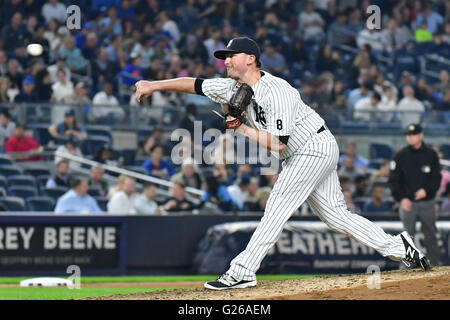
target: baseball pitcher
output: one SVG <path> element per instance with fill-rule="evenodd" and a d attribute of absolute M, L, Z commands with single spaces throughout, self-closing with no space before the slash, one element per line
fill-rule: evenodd
<path fill-rule="evenodd" d="M 226 49 L 215 51 L 214 57 L 225 60 L 228 78 L 203 79 L 197 78 L 181 78 L 159 81 L 140 81 L 136 83 L 136 98 L 138 102 L 158 90 L 165 90 L 204 95 L 216 102 L 226 106 L 224 125 L 261 146 L 266 148 L 283 160 L 283 168 L 268 200 L 264 215 L 244 251 L 231 261 L 229 270 L 216 280 L 205 283 L 205 288 L 216 290 L 256 286 L 256 273 L 269 249 L 276 243 L 286 222 L 306 200 L 315 213 L 328 227 L 337 232 L 345 234 L 376 250 L 383 256 L 399 261 L 410 262 L 427 271 L 431 267 L 428 259 L 415 245 L 412 239 L 406 231 L 396 236 L 386 234 L 381 228 L 360 215 L 354 214 L 347 209 L 336 171 L 339 157 L 338 144 L 320 116 L 302 101 L 299 92 L 284 80 L 260 69 L 260 49 L 254 40 L 246 37 L 240 37 L 230 40 Z M 246 116 L 249 125 L 243 123 Z"/>

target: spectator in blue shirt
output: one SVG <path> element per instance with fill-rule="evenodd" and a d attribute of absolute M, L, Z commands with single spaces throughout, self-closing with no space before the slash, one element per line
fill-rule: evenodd
<path fill-rule="evenodd" d="M 84 48 L 86 39 L 88 34 L 93 31 L 94 26 L 93 23 L 94 22 L 88 21 L 83 26 L 82 30 L 74 36 L 76 47 L 80 49 L 81 50 Z"/>
<path fill-rule="evenodd" d="M 366 202 L 363 207 L 363 213 L 386 213 L 390 212 L 390 207 L 388 203 L 384 201 L 383 202 L 384 192 L 384 186 L 380 184 L 374 184 L 373 188 L 372 189 L 372 198 L 371 200 Z"/>
<path fill-rule="evenodd" d="M 120 3 L 121 4 L 117 6 L 118 14 L 117 13 L 118 18 L 123 19 L 128 17 L 129 18 L 135 23 L 136 21 L 136 14 L 133 7 L 131 5 L 130 0 L 121 0 Z"/>
<path fill-rule="evenodd" d="M 108 7 L 114 5 L 118 5 L 119 1 L 117 0 L 92 0 L 91 5 L 92 10 L 95 12 L 100 11 L 100 10 L 102 6 Z"/>
<path fill-rule="evenodd" d="M 147 174 L 154 177 L 163 179 L 167 179 L 171 177 L 174 173 L 174 169 L 172 164 L 170 160 L 163 159 L 163 148 L 159 145 L 154 145 L 150 150 L 151 157 L 142 164 L 142 167 L 147 170 Z"/>
<path fill-rule="evenodd" d="M 123 42 L 123 38 L 121 34 L 116 34 L 111 36 L 109 44 L 106 48 L 107 53 L 108 57 L 108 61 L 112 63 L 117 63 L 118 61 L 117 53 L 121 47 Z"/>
<path fill-rule="evenodd" d="M 346 146 L 346 151 L 340 155 L 339 161 L 339 165 L 342 167 L 345 156 L 348 156 L 354 158 L 354 165 L 356 169 L 367 169 L 369 165 L 369 160 L 365 158 L 358 154 L 357 155 L 356 147 L 356 143 L 354 142 L 348 142 Z"/>
<path fill-rule="evenodd" d="M 96 200 L 89 195 L 87 193 L 89 187 L 88 184 L 88 180 L 85 178 L 74 178 L 71 182 L 71 189 L 60 197 L 57 202 L 54 212 L 57 213 L 76 214 L 99 213 L 104 213 L 99 207 Z"/>
<path fill-rule="evenodd" d="M 141 60 L 140 55 L 136 54 L 131 56 L 131 58 L 130 63 L 125 66 L 126 67 L 122 69 L 120 73 L 122 81 L 122 84 L 128 86 L 132 86 L 138 81 L 142 79 L 142 68 L 140 67 L 141 63 Z"/>
<path fill-rule="evenodd" d="M 423 13 L 421 13 L 417 16 L 415 21 L 414 23 L 414 27 L 416 28 L 421 25 L 423 21 L 426 21 L 427 25 L 427 30 L 432 34 L 433 34 L 437 31 L 438 31 L 439 26 L 444 22 L 444 19 L 439 13 L 432 11 L 431 6 L 429 3 L 425 3 Z"/>
<path fill-rule="evenodd" d="M 56 166 L 56 171 L 54 176 L 48 179 L 46 184 L 46 188 L 50 188 L 63 187 L 68 189 L 71 185 L 70 186 L 71 180 L 71 176 L 69 173 L 69 161 L 66 159 L 59 161 Z"/>
<path fill-rule="evenodd" d="M 64 44 L 60 47 L 59 51 L 59 55 L 66 59 L 66 66 L 73 72 L 81 72 L 85 71 L 85 66 L 86 68 L 87 63 L 80 49 L 75 47 L 75 39 L 69 36 L 64 40 Z"/>
<path fill-rule="evenodd" d="M 372 87 L 370 83 L 366 82 L 365 82 L 360 85 L 360 87 L 355 89 L 351 91 L 350 92 L 348 98 L 347 109 L 352 115 L 356 102 L 357 102 L 362 99 L 370 96 Z"/>
<path fill-rule="evenodd" d="M 214 176 L 210 176 L 205 179 L 206 190 L 201 199 L 201 204 L 198 206 L 201 207 L 208 201 L 215 204 L 223 211 L 243 210 L 243 204 L 238 203 L 237 201 L 233 199 L 228 191 L 226 186 L 220 184 Z"/>
<path fill-rule="evenodd" d="M 52 137 L 59 139 L 69 139 L 71 136 L 79 140 L 83 140 L 87 138 L 86 132 L 83 128 L 79 126 L 76 117 L 75 110 L 72 109 L 65 112 L 64 119 L 63 121 L 56 124 L 50 126 L 48 130 Z"/>
<path fill-rule="evenodd" d="M 102 35 L 109 36 L 110 34 L 119 35 L 117 34 L 122 34 L 123 30 L 120 21 L 117 16 L 118 15 L 118 11 L 116 7 L 115 6 L 111 6 L 107 11 L 107 16 L 101 19 L 98 25 L 101 31 L 100 31 Z"/>

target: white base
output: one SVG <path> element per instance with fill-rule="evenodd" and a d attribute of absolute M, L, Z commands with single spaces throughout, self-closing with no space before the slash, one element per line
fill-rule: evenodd
<path fill-rule="evenodd" d="M 73 285 L 73 282 L 69 280 L 63 278 L 49 277 L 40 277 L 36 278 L 28 279 L 20 281 L 20 286 L 23 287 L 37 287 L 35 286 L 44 287 L 56 287 Z"/>

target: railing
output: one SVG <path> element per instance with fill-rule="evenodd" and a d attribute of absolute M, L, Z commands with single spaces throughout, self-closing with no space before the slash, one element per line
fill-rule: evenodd
<path fill-rule="evenodd" d="M 424 75 L 438 79 L 439 79 L 440 69 L 441 70 L 449 69 L 450 67 L 450 59 L 448 59 L 442 56 L 440 56 L 436 54 L 427 54 L 422 57 L 421 62 L 421 73 Z M 438 66 L 434 68 L 430 68 L 430 65 L 434 63 Z M 433 69 L 438 69 L 439 71 L 433 71 Z"/>
<path fill-rule="evenodd" d="M 357 47 L 350 46 L 339 42 L 335 40 L 335 35 L 333 31 L 330 31 L 327 36 L 328 40 L 327 42 L 331 45 L 332 48 L 336 48 L 344 52 L 345 52 L 357 55 L 361 50 Z M 390 67 L 394 64 L 395 56 L 395 51 L 391 47 L 388 56 L 384 56 L 380 54 L 376 57 L 378 61 L 383 63 Z M 356 33 L 344 30 L 340 30 L 339 36 L 345 35 L 344 36 L 354 37 L 355 39 L 359 37 L 372 41 L 372 39 L 363 35 Z"/>
<path fill-rule="evenodd" d="M 84 158 L 73 155 L 69 153 L 64 152 L 56 151 L 55 156 L 61 157 L 65 159 L 90 166 L 97 166 L 102 167 L 104 171 L 109 172 L 113 172 L 119 174 L 121 174 L 137 179 L 137 180 L 149 182 L 157 185 L 161 187 L 171 188 L 174 184 L 172 182 L 135 172 L 110 165 L 104 164 Z M 186 187 L 185 189 L 187 193 L 200 197 L 203 195 L 204 191 L 194 188 L 190 187 Z"/>
<path fill-rule="evenodd" d="M 25 123 L 38 141 L 45 146 L 50 141 L 56 141 L 48 132 L 49 124 L 55 124 L 63 120 L 65 111 L 74 108 L 79 125 L 87 130 L 90 125 L 101 124 L 106 125 L 113 131 L 114 139 L 113 145 L 118 149 L 135 148 L 137 143 L 142 142 L 143 134 L 148 136 L 157 125 L 162 129 L 166 138 L 177 129 L 185 113 L 185 104 L 180 104 L 176 106 L 170 105 L 163 108 L 157 108 L 149 106 L 141 106 L 119 105 L 125 112 L 126 118 L 116 123 L 100 123 L 93 121 L 89 116 L 93 108 L 102 107 L 94 105 L 58 104 L 13 104 L 0 104 L 0 108 L 8 108 L 13 117 L 13 121 Z M 445 138 L 450 136 L 450 112 L 439 111 L 427 108 L 424 112 L 402 110 L 386 111 L 354 111 L 349 115 L 347 109 L 336 109 L 332 107 L 327 109 L 320 109 L 316 110 L 325 121 L 330 130 L 337 136 L 354 135 L 371 136 L 379 138 L 389 136 L 393 139 L 392 143 L 396 144 L 396 137 L 404 136 L 404 129 L 411 122 L 419 122 L 423 125 L 426 136 L 438 137 L 438 141 L 432 143 L 440 144 L 450 144 Z M 222 123 L 219 117 L 211 112 L 220 110 L 220 105 L 212 104 L 197 107 L 197 121 L 201 121 L 202 135 L 206 129 L 215 128 L 223 131 Z M 137 140 L 125 147 L 122 138 L 127 133 L 136 134 Z M 363 116 L 363 120 L 355 119 L 355 113 Z M 35 116 L 40 109 L 40 117 Z M 391 121 L 383 121 L 387 118 Z"/>
<path fill-rule="evenodd" d="M 92 118 L 92 109 L 97 108 L 112 108 L 112 106 L 106 105 L 80 104 L 70 104 L 58 102 L 59 103 L 0 103 L 0 108 L 8 109 L 14 121 L 29 125 L 40 124 L 54 124 L 63 120 L 65 111 L 72 109 L 75 110 L 75 114 L 78 123 L 82 125 L 93 124 L 99 124 L 97 120 Z M 140 106 L 124 104 L 113 107 L 124 109 L 125 118 L 115 123 L 101 123 L 107 125 L 114 129 L 128 129 L 148 125 L 158 125 L 162 126 L 169 125 L 177 125 L 182 118 L 185 112 L 185 104 L 181 103 L 176 106 L 169 104 L 163 108 L 144 105 Z M 213 115 L 212 110 L 220 110 L 220 106 L 212 102 L 207 108 L 203 107 L 197 107 L 198 117 L 209 118 Z"/>

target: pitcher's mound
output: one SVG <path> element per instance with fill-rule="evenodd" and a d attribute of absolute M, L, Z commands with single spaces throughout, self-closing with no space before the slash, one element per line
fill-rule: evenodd
<path fill-rule="evenodd" d="M 380 299 L 384 300 L 395 299 L 450 299 L 450 267 L 436 267 L 431 271 L 425 272 L 417 269 L 385 272 L 380 274 L 380 289 L 368 289 L 369 274 L 362 274 L 327 276 L 319 276 L 308 279 L 296 279 L 276 281 L 260 281 L 256 287 L 252 288 L 227 290 L 223 291 L 213 291 L 205 289 L 199 284 L 198 288 L 166 290 L 161 291 L 104 297 L 101 299 L 116 299 L 123 300 L 127 299 L 176 300 L 214 300 L 277 299 Z M 373 287 L 376 282 L 369 282 Z"/>

